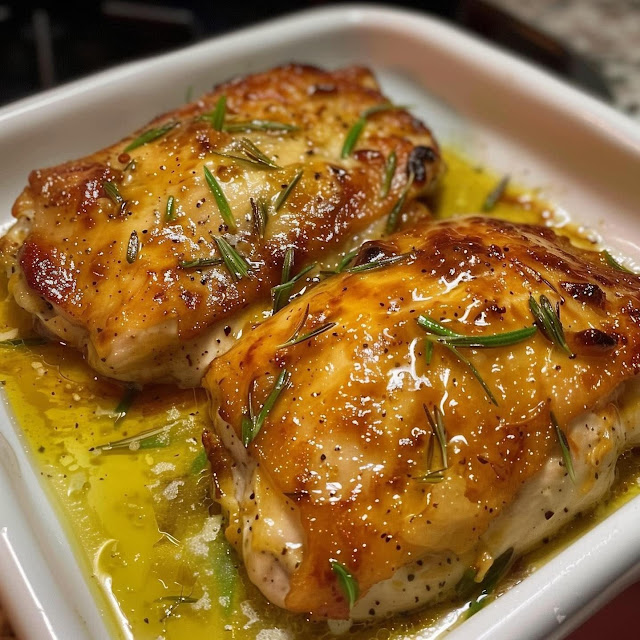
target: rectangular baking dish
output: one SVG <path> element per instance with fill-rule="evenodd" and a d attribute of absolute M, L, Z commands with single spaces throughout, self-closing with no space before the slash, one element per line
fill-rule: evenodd
<path fill-rule="evenodd" d="M 30 170 L 87 154 L 129 133 L 157 114 L 180 105 L 189 86 L 195 96 L 226 78 L 293 61 L 333 68 L 357 63 L 376 71 L 385 93 L 401 104 L 406 104 L 432 128 L 441 143 L 454 146 L 471 158 L 530 187 L 540 187 L 543 194 L 609 246 L 640 261 L 640 224 L 637 216 L 640 199 L 640 127 L 618 113 L 527 64 L 438 21 L 419 14 L 382 7 L 354 5 L 305 12 L 211 40 L 180 51 L 113 69 L 16 103 L 0 110 L 0 223 L 9 222 L 12 203 L 24 185 Z M 110 638 L 113 630 L 96 603 L 94 578 L 65 535 L 64 524 L 50 503 L 46 483 L 32 463 L 24 441 L 6 404 L 0 409 L 0 596 L 21 638 Z M 628 503 L 503 596 L 452 632 L 450 639 L 561 638 L 640 574 L 640 539 L 635 532 L 640 513 L 640 497 Z"/>

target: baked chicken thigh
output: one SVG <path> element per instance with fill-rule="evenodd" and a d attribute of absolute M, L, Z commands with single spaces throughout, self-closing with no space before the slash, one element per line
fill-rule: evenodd
<path fill-rule="evenodd" d="M 428 129 L 402 108 L 392 105 L 380 92 L 372 73 L 359 67 L 332 72 L 291 65 L 228 82 L 195 102 L 159 117 L 131 137 L 82 159 L 31 173 L 29 183 L 15 203 L 13 213 L 18 220 L 3 242 L 13 275 L 11 289 L 17 303 L 32 313 L 47 333 L 85 351 L 89 362 L 98 372 L 117 379 L 139 383 L 164 381 L 196 386 L 212 357 L 228 348 L 249 317 L 257 316 L 270 306 L 270 289 L 280 282 L 286 250 L 295 249 L 291 277 L 313 261 L 329 263 L 368 237 L 376 237 L 405 220 L 427 215 L 426 207 L 415 200 L 431 188 L 442 168 L 438 148 Z"/>
<path fill-rule="evenodd" d="M 420 225 L 381 241 L 365 242 L 353 264 L 295 300 L 248 334 L 212 364 L 203 382 L 211 395 L 211 429 L 204 434 L 218 498 L 228 516 L 227 536 L 242 556 L 251 580 L 277 605 L 320 618 L 366 620 L 450 598 L 465 580 L 480 584 L 496 561 L 522 554 L 600 498 L 611 484 L 618 454 L 640 442 L 637 372 L 640 365 L 640 277 L 613 269 L 599 253 L 580 250 L 548 228 L 513 224 L 484 217 L 468 217 Z"/>

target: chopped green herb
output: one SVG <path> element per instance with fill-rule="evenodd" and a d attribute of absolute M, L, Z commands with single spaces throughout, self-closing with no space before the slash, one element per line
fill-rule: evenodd
<path fill-rule="evenodd" d="M 184 269 L 199 268 L 221 265 L 224 262 L 222 258 L 199 258 L 189 261 L 184 261 L 179 264 L 180 268 Z"/>
<path fill-rule="evenodd" d="M 185 97 L 185 103 L 188 103 L 192 101 L 192 100 L 194 89 L 193 85 L 189 85 L 186 89 L 184 99 Z"/>
<path fill-rule="evenodd" d="M 446 429 L 444 423 L 444 418 L 440 409 L 434 405 L 433 412 L 433 416 L 427 406 L 423 403 L 423 408 L 432 431 L 433 437 L 437 439 L 440 449 L 442 470 L 446 470 L 448 467 L 447 442 Z"/>
<path fill-rule="evenodd" d="M 138 394 L 138 389 L 132 386 L 128 386 L 125 390 L 122 397 L 114 411 L 114 424 L 117 424 L 123 420 L 132 406 L 135 399 Z"/>
<path fill-rule="evenodd" d="M 495 590 L 500 581 L 506 573 L 513 557 L 514 549 L 511 547 L 496 558 L 481 582 L 476 582 L 475 579 L 477 572 L 471 568 L 467 569 L 458 583 L 455 588 L 457 594 L 460 598 L 465 599 L 471 598 L 475 594 L 479 594 L 469 604 L 466 618 L 470 617 L 485 606 L 491 600 L 490 596 Z"/>
<path fill-rule="evenodd" d="M 236 222 L 226 197 L 218 182 L 207 166 L 204 166 L 204 173 L 206 181 L 215 199 L 221 215 L 225 223 L 231 232 L 235 233 L 237 230 Z"/>
<path fill-rule="evenodd" d="M 361 264 L 348 268 L 344 269 L 344 273 L 357 273 L 382 268 L 405 260 L 411 257 L 412 253 L 404 253 L 406 254 L 401 254 L 384 258 Z"/>
<path fill-rule="evenodd" d="M 170 428 L 166 426 L 147 430 L 136 435 L 128 437 L 101 445 L 91 449 L 107 453 L 133 453 L 141 450 L 145 450 L 163 448 L 170 444 Z"/>
<path fill-rule="evenodd" d="M 130 235 L 127 247 L 126 258 L 128 263 L 131 264 L 137 259 L 139 252 L 140 244 L 138 236 L 137 231 L 133 230 Z"/>
<path fill-rule="evenodd" d="M 267 205 L 263 198 L 260 197 L 256 200 L 250 198 L 254 228 L 257 234 L 261 237 L 265 237 L 266 228 L 269 218 Z"/>
<path fill-rule="evenodd" d="M 397 201 L 394 205 L 387 218 L 385 229 L 386 234 L 392 233 L 397 229 L 401 213 L 405 203 L 406 199 L 415 177 L 413 172 L 411 172 L 403 189 Z"/>
<path fill-rule="evenodd" d="M 230 133 L 240 132 L 263 131 L 289 132 L 298 131 L 299 127 L 291 124 L 274 121 L 254 119 L 256 120 L 246 121 L 228 122 L 224 125 L 223 130 Z"/>
<path fill-rule="evenodd" d="M 219 98 L 214 109 L 211 120 L 211 123 L 214 129 L 218 131 L 222 131 L 223 129 L 226 113 L 226 96 L 222 94 Z"/>
<path fill-rule="evenodd" d="M 479 336 L 478 335 L 470 336 L 460 335 L 435 337 L 431 340 L 435 342 L 461 348 L 495 348 L 512 345 L 523 341 L 535 334 L 538 329 L 534 326 L 529 327 L 525 327 L 521 329 L 503 333 Z"/>
<path fill-rule="evenodd" d="M 366 124 L 366 118 L 361 117 L 352 125 L 345 138 L 341 152 L 341 158 L 347 158 L 352 152 Z"/>
<path fill-rule="evenodd" d="M 603 253 L 605 260 L 609 266 L 619 271 L 626 273 L 637 275 L 635 272 L 618 262 L 612 255 L 608 250 L 604 250 Z"/>
<path fill-rule="evenodd" d="M 521 342 L 535 333 L 536 327 L 527 327 L 515 331 L 485 336 L 464 336 L 454 332 L 433 319 L 426 315 L 421 315 L 417 320 L 418 324 L 430 334 L 425 338 L 429 341 L 441 344 L 447 348 L 462 362 L 467 365 L 471 372 L 481 385 L 488 397 L 494 405 L 498 405 L 496 398 L 474 365 L 457 349 L 462 348 L 494 348 L 512 345 Z M 429 352 L 428 364 L 432 358 Z"/>
<path fill-rule="evenodd" d="M 250 266 L 244 257 L 242 257 L 223 237 L 214 237 L 214 240 L 219 250 L 226 267 L 234 280 L 238 280 L 249 275 L 250 270 Z"/>
<path fill-rule="evenodd" d="M 257 415 L 253 415 L 252 401 L 251 394 L 249 397 L 249 418 L 245 417 L 242 422 L 242 438 L 245 448 L 253 441 L 260 431 L 269 413 L 273 408 L 283 390 L 289 386 L 290 380 L 290 375 L 285 368 L 280 373 L 275 383 L 273 388 L 263 406 Z"/>
<path fill-rule="evenodd" d="M 171 122 L 159 127 L 148 130 L 133 140 L 123 151 L 126 153 L 146 144 L 154 141 L 164 136 L 178 124 L 177 122 Z"/>
<path fill-rule="evenodd" d="M 294 258 L 294 249 L 290 247 L 286 251 L 284 256 L 281 280 L 281 284 L 274 286 L 271 291 L 273 300 L 273 312 L 274 314 L 287 305 L 290 299 L 292 291 L 296 283 L 305 275 L 315 267 L 315 263 L 308 265 L 293 277 L 289 277 Z"/>
<path fill-rule="evenodd" d="M 179 595 L 181 596 L 163 596 L 156 601 L 164 601 L 178 603 L 188 603 L 192 604 L 198 601 L 197 599 L 189 596 L 185 596 Z"/>
<path fill-rule="evenodd" d="M 571 481 L 575 483 L 576 479 L 575 472 L 570 447 L 566 435 L 560 427 L 555 415 L 551 410 L 550 415 L 551 421 L 557 436 L 561 448 L 563 460 Z"/>
<path fill-rule="evenodd" d="M 433 354 L 434 346 L 432 341 L 425 337 L 425 360 L 427 365 L 430 365 L 431 363 L 432 358 Z"/>
<path fill-rule="evenodd" d="M 277 212 L 283 205 L 292 192 L 295 187 L 301 178 L 303 174 L 303 169 L 299 169 L 294 176 L 287 186 L 279 195 L 274 205 L 274 210 Z"/>
<path fill-rule="evenodd" d="M 190 466 L 190 475 L 199 475 L 206 467 L 207 469 L 208 461 L 206 452 L 203 448 L 193 460 Z"/>
<path fill-rule="evenodd" d="M 117 184 L 114 182 L 106 181 L 102 183 L 105 192 L 108 197 L 116 204 L 123 204 L 124 200 L 119 191 Z"/>
<path fill-rule="evenodd" d="M 350 262 L 352 262 L 355 257 L 359 252 L 360 248 L 355 248 L 344 255 L 338 264 L 336 269 L 330 270 L 324 270 L 320 271 L 320 275 L 329 276 L 344 272 Z"/>
<path fill-rule="evenodd" d="M 416 478 L 417 481 L 423 483 L 436 484 L 443 481 L 445 477 L 444 473 L 447 469 L 438 469 L 440 470 L 429 471 L 424 475 Z"/>
<path fill-rule="evenodd" d="M 351 609 L 359 596 L 359 585 L 357 580 L 345 566 L 336 560 L 330 560 L 331 569 L 336 576 L 340 587 L 349 604 L 349 608 Z"/>
<path fill-rule="evenodd" d="M 506 174 L 497 184 L 491 192 L 487 196 L 482 206 L 482 211 L 488 212 L 493 210 L 498 202 L 503 196 L 509 183 L 510 177 Z"/>
<path fill-rule="evenodd" d="M 175 200 L 174 196 L 169 196 L 167 201 L 165 217 L 166 221 L 171 221 L 175 220 Z"/>
<path fill-rule="evenodd" d="M 302 335 L 299 334 L 309 314 L 309 305 L 307 305 L 306 309 L 292 336 L 284 343 L 277 347 L 278 350 L 290 347 L 307 341 L 315 337 L 336 326 L 336 322 L 329 322 Z"/>
<path fill-rule="evenodd" d="M 384 171 L 384 176 L 380 192 L 380 197 L 385 198 L 389 193 L 392 181 L 396 171 L 397 165 L 397 156 L 394 149 L 387 158 Z"/>
<path fill-rule="evenodd" d="M 545 337 L 551 342 L 562 349 L 570 358 L 574 358 L 575 355 L 568 346 L 560 318 L 559 305 L 557 305 L 555 311 L 549 299 L 545 295 L 541 295 L 539 304 L 531 294 L 528 303 L 535 320 L 536 324 Z"/>
<path fill-rule="evenodd" d="M 250 159 L 257 163 L 272 169 L 282 169 L 260 150 L 250 139 L 243 137 L 239 142 L 242 150 Z"/>
<path fill-rule="evenodd" d="M 39 337 L 34 337 L 32 338 L 20 338 L 8 339 L 0 341 L 0 347 L 24 347 L 37 346 L 45 344 L 48 342 L 46 339 Z"/>
<path fill-rule="evenodd" d="M 352 152 L 367 122 L 368 118 L 378 113 L 391 110 L 403 109 L 405 107 L 388 103 L 375 105 L 361 112 L 359 117 L 348 132 L 341 151 L 341 158 L 347 158 Z"/>

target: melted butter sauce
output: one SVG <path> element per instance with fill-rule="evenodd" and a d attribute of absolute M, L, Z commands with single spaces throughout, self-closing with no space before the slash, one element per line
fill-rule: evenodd
<path fill-rule="evenodd" d="M 206 396 L 202 391 L 150 386 L 137 396 L 124 419 L 115 424 L 113 412 L 123 393 L 123 387 L 95 376 L 78 353 L 59 344 L 0 349 L 0 379 L 5 395 L 24 433 L 34 464 L 43 478 L 43 484 L 59 510 L 70 539 L 75 542 L 77 558 L 95 592 L 96 601 L 114 637 L 183 639 L 199 637 L 272 640 L 333 637 L 326 624 L 310 623 L 270 605 L 249 582 L 240 563 L 222 537 L 221 517 L 209 494 L 210 477 L 204 463 L 200 436 L 206 423 Z M 620 458 L 617 481 L 608 498 L 589 514 L 576 519 L 559 537 L 520 560 L 505 585 L 513 584 L 545 562 L 589 528 L 640 492 L 640 454 L 631 452 Z M 473 166 L 451 150 L 445 153 L 448 171 L 432 204 L 438 218 L 480 210 L 484 199 L 497 183 L 497 176 Z M 366 627 L 353 627 L 348 638 L 434 638 L 457 621 L 460 609 L 454 602 Z M 553 223 L 554 209 L 529 192 L 510 188 L 491 214 L 518 222 Z M 5 279 L 0 284 L 0 329 L 6 338 L 29 335 L 32 320 L 8 298 Z M 95 449 L 102 445 L 162 427 L 166 428 L 149 446 L 108 452 Z M 568 226 L 561 230 L 582 246 L 592 244 Z"/>

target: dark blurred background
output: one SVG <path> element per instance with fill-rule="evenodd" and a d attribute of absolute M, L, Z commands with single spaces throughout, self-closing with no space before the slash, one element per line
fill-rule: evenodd
<path fill-rule="evenodd" d="M 101 2 L 60 2 L 52 0 L 0 0 L 0 105 L 35 92 L 122 62 L 178 48 L 207 37 L 296 10 L 338 4 L 327 0 L 306 0 L 253 3 L 191 0 L 105 0 Z M 535 61 L 606 99 L 610 97 L 608 86 L 599 75 L 597 67 L 538 30 L 531 22 L 521 21 L 498 7 L 500 3 L 481 0 L 405 0 L 386 4 L 406 7 L 442 17 Z"/>

